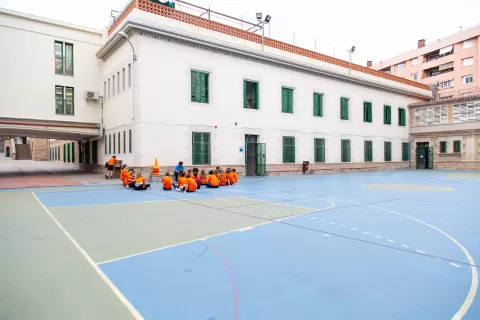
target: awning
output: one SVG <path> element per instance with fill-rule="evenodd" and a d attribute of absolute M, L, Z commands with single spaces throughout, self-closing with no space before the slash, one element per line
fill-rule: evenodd
<path fill-rule="evenodd" d="M 454 62 L 449 62 L 451 63 L 447 63 L 439 66 L 439 70 L 441 71 L 442 70 L 449 69 L 454 67 Z"/>
<path fill-rule="evenodd" d="M 453 45 L 449 45 L 451 46 L 448 46 L 444 48 L 440 49 L 439 54 L 440 55 L 445 54 L 452 51 L 453 49 Z"/>

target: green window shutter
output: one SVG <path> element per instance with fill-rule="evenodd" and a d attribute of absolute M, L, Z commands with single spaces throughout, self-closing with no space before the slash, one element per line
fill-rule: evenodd
<path fill-rule="evenodd" d="M 79 163 L 82 164 L 83 162 L 83 153 L 81 147 L 81 142 L 78 142 L 79 158 Z M 106 142 L 105 145 L 106 147 Z"/>
<path fill-rule="evenodd" d="M 104 147 L 105 151 L 104 151 L 106 155 L 107 153 L 107 137 L 105 134 L 104 139 Z"/>
<path fill-rule="evenodd" d="M 196 71 L 191 71 L 191 101 L 193 102 L 208 103 L 209 91 L 208 84 L 209 86 L 209 74 L 207 73 Z"/>
<path fill-rule="evenodd" d="M 364 141 L 364 161 L 367 162 L 372 162 L 373 160 L 373 142 L 371 141 Z"/>
<path fill-rule="evenodd" d="M 319 139 L 314 139 L 314 161 L 318 163 L 319 162 L 325 162 L 325 139 Z"/>
<path fill-rule="evenodd" d="M 370 102 L 368 106 L 369 118 L 369 122 L 372 122 L 373 120 L 373 116 L 372 105 Z"/>
<path fill-rule="evenodd" d="M 125 155 L 126 151 L 126 131 L 123 131 L 123 152 Z"/>
<path fill-rule="evenodd" d="M 114 133 L 112 134 L 113 138 L 113 154 L 117 153 L 116 152 L 116 134 Z"/>
<path fill-rule="evenodd" d="M 61 154 L 61 149 L 60 145 L 57 146 L 58 150 L 57 155 L 57 160 L 60 161 L 61 161 L 60 152 Z"/>
<path fill-rule="evenodd" d="M 295 163 L 295 137 L 288 137 L 284 136 L 283 139 L 283 163 Z"/>
<path fill-rule="evenodd" d="M 245 79 L 243 82 L 244 101 L 244 108 L 247 108 L 248 103 L 247 98 L 247 82 Z"/>
<path fill-rule="evenodd" d="M 72 158 L 72 163 L 75 163 L 75 144 L 73 141 L 71 144 L 72 153 L 72 157 L 71 160 Z"/>
<path fill-rule="evenodd" d="M 454 152 L 458 153 L 461 152 L 461 141 L 454 141 Z"/>
<path fill-rule="evenodd" d="M 211 160 L 210 151 L 210 133 L 206 133 L 192 132 L 192 164 L 196 165 L 199 164 L 210 164 Z"/>
<path fill-rule="evenodd" d="M 372 122 L 372 104 L 368 102 L 364 102 L 364 122 Z"/>
<path fill-rule="evenodd" d="M 441 141 L 440 144 L 440 153 L 446 153 L 447 151 L 447 142 L 445 141 Z"/>
<path fill-rule="evenodd" d="M 285 113 L 293 113 L 293 89 L 287 88 L 283 88 L 282 86 L 282 112 Z"/>
<path fill-rule="evenodd" d="M 255 89 L 255 109 L 259 109 L 259 83 L 257 82 L 254 87 Z"/>
<path fill-rule="evenodd" d="M 132 153 L 132 131 L 130 128 L 129 133 L 129 153 Z"/>
<path fill-rule="evenodd" d="M 408 161 L 409 159 L 409 143 L 402 143 L 402 161 Z"/>
<path fill-rule="evenodd" d="M 63 161 L 65 164 L 66 160 L 66 146 L 67 145 L 63 144 Z"/>
<path fill-rule="evenodd" d="M 313 103 L 314 101 L 313 108 L 313 116 L 318 116 L 319 111 L 318 110 L 318 102 L 317 95 L 315 92 L 313 95 Z"/>
<path fill-rule="evenodd" d="M 341 113 L 340 118 L 343 120 L 348 120 L 348 105 L 349 99 L 344 97 L 341 97 L 340 103 L 341 109 Z"/>
<path fill-rule="evenodd" d="M 399 108 L 399 126 L 406 126 L 406 110 L 402 108 Z"/>
<path fill-rule="evenodd" d="M 391 142 L 384 142 L 384 161 L 391 161 Z"/>
<path fill-rule="evenodd" d="M 118 132 L 118 137 L 117 135 L 118 143 L 117 141 L 118 145 L 118 152 L 120 155 L 121 151 L 121 141 L 120 132 Z"/>
<path fill-rule="evenodd" d="M 66 144 L 67 154 L 67 162 L 70 163 L 70 144 L 68 144 L 70 143 Z"/>
<path fill-rule="evenodd" d="M 313 95 L 314 102 L 313 115 L 319 117 L 323 117 L 323 94 L 315 93 Z"/>
<path fill-rule="evenodd" d="M 109 142 L 108 145 L 108 152 L 109 154 L 113 153 L 110 151 L 112 151 L 111 146 L 111 134 L 109 134 L 108 137 Z"/>
<path fill-rule="evenodd" d="M 98 144 L 97 140 L 93 140 L 91 144 L 92 144 L 92 164 L 98 164 Z"/>
<path fill-rule="evenodd" d="M 344 162 L 349 162 L 351 161 L 350 150 L 350 140 L 341 140 L 341 161 Z"/>

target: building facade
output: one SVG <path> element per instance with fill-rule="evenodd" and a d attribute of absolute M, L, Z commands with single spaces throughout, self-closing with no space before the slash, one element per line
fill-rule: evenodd
<path fill-rule="evenodd" d="M 480 84 L 479 78 L 480 74 L 480 53 L 479 49 L 480 41 L 480 25 L 428 44 L 423 39 L 418 41 L 417 49 L 408 52 L 372 65 L 371 68 L 377 70 L 400 77 L 423 83 L 438 88 L 438 93 L 436 98 L 440 99 L 480 94 L 479 90 Z"/>
<path fill-rule="evenodd" d="M 449 100 L 413 104 L 409 106 L 411 119 L 412 159 L 418 169 L 430 168 L 449 169 L 480 169 L 480 95 L 468 97 L 461 97 Z"/>

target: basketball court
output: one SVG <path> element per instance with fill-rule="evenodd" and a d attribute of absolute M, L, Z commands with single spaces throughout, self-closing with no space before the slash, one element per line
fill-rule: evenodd
<path fill-rule="evenodd" d="M 473 172 L 441 171 L 393 171 L 389 172 L 356 173 L 241 179 L 238 185 L 216 189 L 203 189 L 193 194 L 163 191 L 160 184 L 153 184 L 151 190 L 143 192 L 124 189 L 117 185 L 88 186 L 11 190 L 0 192 L 0 197 L 7 211 L 3 216 L 18 219 L 27 212 L 36 212 L 27 219 L 3 224 L 7 244 L 16 246 L 6 251 L 12 258 L 7 266 L 25 277 L 23 285 L 30 289 L 28 297 L 44 296 L 46 288 L 57 287 L 71 296 L 59 295 L 60 304 L 50 305 L 55 295 L 44 297 L 43 313 L 50 318 L 181 319 L 277 319 L 480 319 L 480 304 L 478 296 L 478 262 L 480 258 L 480 174 Z M 48 245 L 42 254 L 28 259 L 20 257 L 37 251 L 40 240 L 20 236 L 18 230 L 27 225 L 47 236 Z M 0 305 L 9 319 L 25 318 L 27 307 L 6 294 Z M 9 284 L 4 273 L 2 281 Z"/>

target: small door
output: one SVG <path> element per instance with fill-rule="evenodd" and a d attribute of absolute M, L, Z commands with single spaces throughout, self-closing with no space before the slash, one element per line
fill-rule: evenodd
<path fill-rule="evenodd" d="M 428 157 L 427 159 L 428 161 L 426 169 L 433 169 L 434 167 L 434 160 L 433 147 L 426 147 L 426 151 L 428 152 Z"/>
<path fill-rule="evenodd" d="M 256 174 L 256 156 L 257 150 L 256 152 L 258 136 L 256 135 L 245 135 L 245 154 L 246 176 L 255 176 Z"/>
<path fill-rule="evenodd" d="M 6 148 L 6 157 L 10 157 L 10 148 L 8 145 Z"/>
<path fill-rule="evenodd" d="M 256 163 L 256 167 L 255 174 L 258 176 L 265 176 L 266 174 L 266 144 L 264 143 L 257 143 L 256 146 L 256 159 L 255 157 Z"/>

